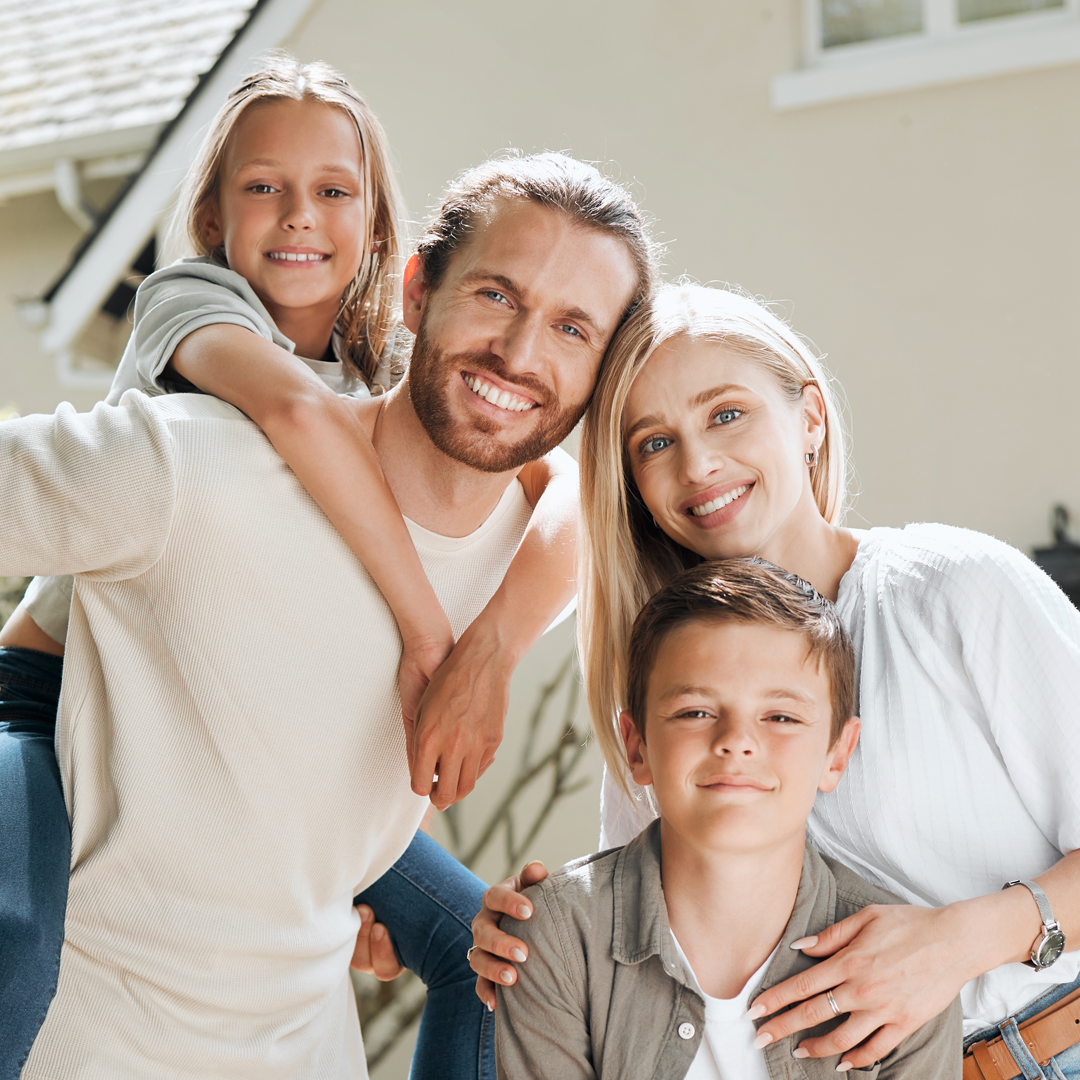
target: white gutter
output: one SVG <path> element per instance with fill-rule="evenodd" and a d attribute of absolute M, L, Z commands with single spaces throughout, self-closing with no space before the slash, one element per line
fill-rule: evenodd
<path fill-rule="evenodd" d="M 50 321 L 42 335 L 42 347 L 51 354 L 66 351 L 111 292 L 149 238 L 182 179 L 206 127 L 230 91 L 249 68 L 253 58 L 277 46 L 293 30 L 313 0 L 264 0 L 243 28 L 164 142 L 158 146 L 145 168 L 57 289 L 49 304 Z"/>

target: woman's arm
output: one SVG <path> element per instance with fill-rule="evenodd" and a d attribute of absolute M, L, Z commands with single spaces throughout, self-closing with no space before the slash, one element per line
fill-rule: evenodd
<path fill-rule="evenodd" d="M 503 581 L 482 612 L 464 632 L 452 652 L 433 677 L 420 705 L 413 736 L 414 790 L 430 797 L 440 809 L 467 795 L 492 761 L 502 738 L 511 676 L 522 657 L 573 598 L 578 514 L 578 469 L 571 456 L 557 449 L 544 458 L 525 467 L 518 476 L 534 508 L 528 529 Z M 445 769 L 437 756 L 440 749 L 470 740 L 474 752 L 462 755 L 460 767 Z M 438 784 L 430 785 L 430 778 L 437 772 Z"/>
<path fill-rule="evenodd" d="M 399 677 L 403 714 L 409 729 L 428 680 L 454 645 L 449 623 L 427 579 L 399 509 L 383 475 L 369 437 L 348 401 L 338 397 L 298 358 L 241 326 L 223 323 L 203 327 L 185 336 L 173 353 L 169 365 L 199 389 L 227 401 L 247 414 L 260 428 L 371 575 L 393 611 L 403 638 L 403 657 Z"/>

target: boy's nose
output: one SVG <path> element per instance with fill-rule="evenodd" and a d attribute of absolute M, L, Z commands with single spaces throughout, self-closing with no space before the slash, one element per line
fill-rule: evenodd
<path fill-rule="evenodd" d="M 713 752 L 719 756 L 752 756 L 758 748 L 756 734 L 752 726 L 736 721 L 729 721 L 718 724 L 713 738 L 712 747 Z"/>

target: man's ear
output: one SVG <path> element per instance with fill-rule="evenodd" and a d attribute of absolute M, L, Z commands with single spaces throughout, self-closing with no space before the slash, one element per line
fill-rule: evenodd
<path fill-rule="evenodd" d="M 838 738 L 828 752 L 818 789 L 823 792 L 833 792 L 839 783 L 858 742 L 861 726 L 860 718 L 852 716 L 848 719 Z"/>
<path fill-rule="evenodd" d="M 646 786 L 652 783 L 652 775 L 648 760 L 648 752 L 647 747 L 634 721 L 628 712 L 624 711 L 620 712 L 619 721 L 630 771 L 635 782 L 641 786 Z"/>
<path fill-rule="evenodd" d="M 424 302 L 428 289 L 422 263 L 418 254 L 414 253 L 407 261 L 403 276 L 403 321 L 408 329 L 414 334 L 418 332 Z"/>
<path fill-rule="evenodd" d="M 224 242 L 220 211 L 217 200 L 213 199 L 202 208 L 197 221 L 199 230 L 208 247 L 212 249 L 221 246 Z"/>

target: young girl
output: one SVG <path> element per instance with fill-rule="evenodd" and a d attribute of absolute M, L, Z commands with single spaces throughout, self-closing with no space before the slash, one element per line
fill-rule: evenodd
<path fill-rule="evenodd" d="M 510 676 L 518 659 L 572 597 L 576 487 L 573 463 L 559 453 L 522 471 L 520 478 L 536 513 L 501 589 L 457 646 L 367 438 L 340 395 L 367 397 L 387 390 L 402 370 L 405 348 L 392 291 L 400 248 L 400 202 L 390 169 L 385 136 L 375 116 L 347 82 L 326 66 L 277 57 L 235 89 L 212 125 L 181 192 L 173 225 L 198 253 L 148 277 L 138 294 L 132 335 L 107 400 L 113 404 L 130 388 L 153 394 L 193 389 L 221 397 L 255 420 L 368 570 L 396 616 L 404 647 L 399 682 L 411 764 L 422 732 L 434 732 L 435 746 L 449 747 L 454 729 L 467 725 L 466 749 L 437 755 L 437 782 L 413 769 L 413 789 L 442 807 L 467 794 L 490 760 L 491 732 L 501 735 Z M 37 579 L 0 636 L 0 791 L 27 794 L 1 802 L 0 850 L 7 866 L 27 866 L 0 885 L 0 1022 L 0 1079 L 17 1076 L 55 990 L 69 866 L 67 817 L 51 745 L 72 580 Z M 495 1075 L 484 1011 L 471 995 L 466 956 L 469 920 L 479 908 L 483 884 L 420 833 L 398 865 L 360 899 L 378 905 L 404 958 L 440 953 L 457 958 L 449 969 L 418 970 L 430 989 L 413 1075 Z M 427 949 L 435 932 L 441 948 Z M 423 696 L 437 668 L 438 682 Z"/>

